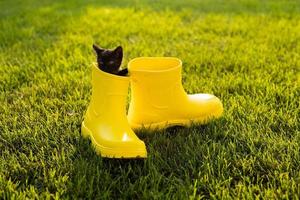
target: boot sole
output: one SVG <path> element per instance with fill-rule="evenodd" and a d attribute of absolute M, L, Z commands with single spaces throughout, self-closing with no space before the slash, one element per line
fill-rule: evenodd
<path fill-rule="evenodd" d="M 140 124 L 130 123 L 130 125 L 133 130 L 146 129 L 153 131 L 156 130 L 161 130 L 176 126 L 190 127 L 191 126 L 195 124 L 201 124 L 201 125 L 209 123 L 211 120 L 219 118 L 222 114 L 221 112 L 219 115 L 219 113 L 214 115 L 202 117 L 191 119 L 180 119 L 165 121 L 161 122 L 157 122 L 149 124 Z"/>
<path fill-rule="evenodd" d="M 114 148 L 106 147 L 97 143 L 93 136 L 91 131 L 85 126 L 84 122 L 82 122 L 81 131 L 82 137 L 86 139 L 90 139 L 93 147 L 94 147 L 96 153 L 102 157 L 111 158 L 131 159 L 141 158 L 145 158 L 147 157 L 147 153 L 144 151 L 143 150 L 139 151 L 128 151 L 128 149 L 118 149 Z"/>

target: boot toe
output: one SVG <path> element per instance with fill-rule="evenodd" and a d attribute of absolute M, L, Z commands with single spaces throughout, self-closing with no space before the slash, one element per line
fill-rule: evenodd
<path fill-rule="evenodd" d="M 128 137 L 125 133 L 123 138 L 109 138 L 111 139 L 105 138 L 92 138 L 92 141 L 93 145 L 98 153 L 103 157 L 118 158 L 134 158 L 138 157 L 142 158 L 146 158 L 147 156 L 146 146 L 145 146 L 144 142 L 137 138 L 133 137 Z"/>
<path fill-rule="evenodd" d="M 192 95 L 189 95 L 191 102 L 195 102 L 193 103 L 196 104 L 197 109 L 193 109 L 198 113 L 197 115 L 205 117 L 206 116 L 210 118 L 217 118 L 221 116 L 223 112 L 223 107 L 222 103 L 219 98 L 211 94 L 196 94 Z"/>

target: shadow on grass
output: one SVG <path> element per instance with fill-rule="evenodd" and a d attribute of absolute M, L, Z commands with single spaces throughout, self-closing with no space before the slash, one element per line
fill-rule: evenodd
<path fill-rule="evenodd" d="M 73 154 L 77 156 L 73 161 L 71 175 L 71 184 L 68 188 L 74 197 L 91 198 L 97 198 L 104 197 L 101 195 L 107 194 L 109 198 L 120 196 L 136 194 L 137 197 L 150 187 L 154 190 L 156 185 L 161 185 L 159 190 L 165 190 L 165 192 L 171 192 L 168 190 L 173 190 L 181 195 L 187 196 L 190 190 L 186 186 L 191 184 L 192 180 L 197 177 L 202 165 L 208 162 L 203 153 L 204 149 L 202 145 L 206 148 L 212 143 L 224 140 L 221 133 L 217 136 L 216 130 L 221 130 L 220 128 L 226 121 L 222 120 L 212 121 L 209 125 L 194 126 L 190 128 L 176 127 L 169 128 L 161 131 L 153 131 L 141 130 L 136 134 L 146 143 L 148 154 L 148 159 L 114 159 L 102 158 L 95 153 L 90 143 L 91 141 L 80 138 L 77 147 L 77 151 Z M 202 194 L 209 194 L 208 188 L 202 188 Z M 90 195 L 87 191 L 93 191 Z"/>
<path fill-rule="evenodd" d="M 104 187 L 108 187 L 109 182 L 116 182 L 125 184 L 136 183 L 145 179 L 163 177 L 167 183 L 169 177 L 175 177 L 182 180 L 196 176 L 201 165 L 205 160 L 201 153 L 197 153 L 202 143 L 208 143 L 216 139 L 222 140 L 222 137 L 216 137 L 212 131 L 216 130 L 214 127 L 221 122 L 213 122 L 208 125 L 198 126 L 194 126 L 190 128 L 176 127 L 168 128 L 167 130 L 150 132 L 146 130 L 142 130 L 138 132 L 138 136 L 144 141 L 147 147 L 148 155 L 148 159 L 114 159 L 102 158 L 96 154 L 91 146 L 90 141 L 85 139 L 80 138 L 75 155 L 77 155 L 73 162 L 72 177 L 74 184 L 83 177 L 86 177 L 83 181 L 87 183 L 83 185 L 88 186 L 88 177 L 92 177 L 93 180 L 99 183 L 101 182 Z M 80 187 L 79 191 L 84 191 L 86 190 Z M 107 184 L 103 184 L 103 182 L 107 182 Z M 109 188 L 102 188 L 104 190 Z"/>

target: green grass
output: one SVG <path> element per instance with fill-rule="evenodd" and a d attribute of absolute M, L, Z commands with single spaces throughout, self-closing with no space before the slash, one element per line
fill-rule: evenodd
<path fill-rule="evenodd" d="M 300 195 L 300 83 L 300 4 L 298 0 L 243 1 L 231 0 L 143 1 L 72 1 L 11 1 L 0 1 L 0 195 L 0 199 L 66 198 L 73 199 L 82 198 L 163 199 L 213 198 L 217 199 L 262 197 L 269 198 L 297 199 Z M 183 85 L 188 93 L 206 92 L 213 93 L 222 99 L 225 109 L 224 117 L 205 126 L 196 126 L 189 128 L 174 128 L 161 132 L 150 133 L 143 131 L 137 133 L 147 144 L 148 156 L 147 160 L 113 160 L 103 159 L 95 154 L 89 143 L 80 136 L 80 127 L 91 93 L 91 64 L 95 59 L 91 46 L 93 41 L 109 49 L 121 44 L 125 48 L 124 68 L 130 59 L 140 56 L 176 56 L 183 60 Z"/>

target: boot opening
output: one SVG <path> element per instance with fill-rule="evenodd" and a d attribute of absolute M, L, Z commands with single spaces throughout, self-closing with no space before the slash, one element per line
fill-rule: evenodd
<path fill-rule="evenodd" d="M 128 65 L 128 69 L 131 71 L 146 71 L 151 72 L 162 71 L 166 71 L 174 69 L 182 66 L 182 62 L 180 59 L 173 57 L 139 57 L 141 58 L 136 58 L 130 61 Z"/>

